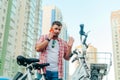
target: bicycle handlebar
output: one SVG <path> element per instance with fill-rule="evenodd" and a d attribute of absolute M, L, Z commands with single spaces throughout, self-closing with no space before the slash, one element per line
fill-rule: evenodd
<path fill-rule="evenodd" d="M 40 70 L 40 69 L 50 65 L 49 63 L 37 64 L 39 63 L 33 63 L 32 65 L 34 69 L 36 69 Z"/>
<path fill-rule="evenodd" d="M 86 33 L 84 30 L 84 24 L 81 24 L 80 27 L 80 32 L 79 30 L 80 38 L 80 39 L 82 43 L 83 47 L 82 46 L 83 50 L 85 47 L 85 52 L 86 50 L 88 47 L 88 46 L 86 42 L 88 35 L 89 32 Z M 71 56 L 72 58 L 73 54 L 76 54 L 79 55 L 77 54 L 82 52 L 75 52 L 78 50 L 74 50 L 73 53 L 70 54 L 70 58 Z M 84 36 L 84 39 L 82 41 L 82 36 Z"/>
<path fill-rule="evenodd" d="M 84 28 L 84 24 L 81 24 L 80 27 L 80 32 L 79 32 L 81 36 L 84 35 L 85 35 Z"/>
<path fill-rule="evenodd" d="M 85 45 L 86 48 L 88 48 L 88 44 L 87 46 L 86 41 L 88 36 L 88 32 L 86 33 L 85 34 L 84 28 L 84 24 L 81 24 L 80 26 L 80 30 L 79 34 L 80 32 L 81 42 L 82 40 L 82 36 L 85 36 L 83 41 L 82 44 Z"/>

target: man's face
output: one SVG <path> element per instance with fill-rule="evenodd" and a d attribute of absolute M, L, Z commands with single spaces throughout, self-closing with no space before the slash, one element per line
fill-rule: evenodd
<path fill-rule="evenodd" d="M 58 36 L 60 33 L 62 26 L 54 25 L 52 27 L 54 35 L 54 37 L 58 37 Z"/>

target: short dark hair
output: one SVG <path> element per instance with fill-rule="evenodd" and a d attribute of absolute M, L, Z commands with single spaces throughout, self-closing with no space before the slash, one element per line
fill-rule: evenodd
<path fill-rule="evenodd" d="M 52 27 L 54 25 L 62 26 L 62 23 L 59 21 L 55 21 L 52 23 Z"/>

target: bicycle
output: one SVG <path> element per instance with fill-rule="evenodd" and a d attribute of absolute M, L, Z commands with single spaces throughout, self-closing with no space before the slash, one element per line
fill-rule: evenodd
<path fill-rule="evenodd" d="M 13 80 L 34 80 L 32 79 L 32 75 L 33 75 L 35 74 L 31 71 L 34 70 L 40 70 L 41 72 L 41 76 L 43 76 L 39 79 L 42 80 L 47 80 L 45 76 L 45 73 L 43 72 L 43 68 L 50 65 L 49 64 L 49 63 L 40 64 L 36 62 L 39 62 L 39 59 L 31 58 L 26 58 L 20 55 L 17 57 L 17 61 L 18 65 L 23 66 L 26 68 L 26 72 L 24 73 L 20 72 L 16 72 L 18 73 L 14 76 Z M 36 76 L 35 79 L 36 80 L 38 80 Z"/>
<path fill-rule="evenodd" d="M 87 47 L 88 49 L 88 45 L 86 43 L 87 38 L 88 34 L 89 33 L 86 34 L 83 30 L 84 26 L 82 25 L 80 25 L 81 30 L 80 33 L 81 37 L 80 35 L 80 39 L 82 43 L 82 51 L 80 51 L 77 49 L 74 50 L 70 57 L 71 57 L 76 54 L 78 56 L 76 57 L 72 60 L 73 63 L 76 59 L 77 60 L 82 64 L 80 65 L 79 65 L 75 72 L 72 76 L 72 79 L 70 80 L 90 80 L 90 75 L 88 67 L 85 59 L 87 58 L 85 58 L 86 52 Z M 82 36 L 84 36 L 84 38 L 82 41 Z"/>
<path fill-rule="evenodd" d="M 95 64 L 97 63 L 93 64 L 92 65 L 91 63 L 89 68 L 88 65 L 86 61 L 86 57 L 87 49 L 89 46 L 86 42 L 88 35 L 89 32 L 85 33 L 84 30 L 84 24 L 81 24 L 80 27 L 80 33 L 79 31 L 80 35 L 80 40 L 82 44 L 81 43 L 82 49 L 81 50 L 77 49 L 73 50 L 73 51 L 70 56 L 71 58 L 73 55 L 77 55 L 72 61 L 72 63 L 77 60 L 78 60 L 79 64 L 80 63 L 72 76 L 71 80 L 102 80 L 104 75 L 108 74 L 107 73 L 107 71 L 108 65 L 106 64 L 97 64 L 99 63 Z M 84 39 L 83 37 L 84 35 Z"/>

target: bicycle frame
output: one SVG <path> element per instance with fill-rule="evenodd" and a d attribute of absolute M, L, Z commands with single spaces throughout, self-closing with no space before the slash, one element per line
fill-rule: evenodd
<path fill-rule="evenodd" d="M 41 80 L 46 80 L 45 76 L 44 75 L 43 69 L 41 67 L 40 72 L 41 70 L 41 75 L 42 75 L 40 79 Z"/>
<path fill-rule="evenodd" d="M 19 79 L 17 80 L 24 80 L 27 75 L 27 79 L 30 80 L 34 80 L 32 78 L 32 74 L 30 70 L 31 69 L 28 69 L 26 74 L 25 74 Z M 46 80 L 44 74 L 42 67 L 41 69 L 41 73 L 42 77 L 39 79 L 42 80 Z"/>
<path fill-rule="evenodd" d="M 28 80 L 32 80 L 32 74 L 30 68 L 28 66 L 26 73 L 17 80 L 25 80 L 27 77 Z"/>
<path fill-rule="evenodd" d="M 86 33 L 83 31 L 84 27 L 83 23 L 82 25 L 80 25 L 81 30 L 80 30 L 79 34 L 80 32 L 80 40 L 82 44 L 81 43 L 82 49 L 80 52 L 77 48 L 74 52 L 73 50 L 73 54 L 77 54 L 76 60 L 80 61 L 78 62 L 82 64 L 79 64 L 78 68 L 76 70 L 72 76 L 72 80 L 90 80 L 90 70 L 89 70 L 85 59 L 86 59 L 85 55 L 86 57 L 86 51 L 88 47 L 88 45 L 86 43 L 87 38 L 88 34 L 89 33 Z M 83 42 L 82 39 L 83 35 L 84 37 Z"/>
<path fill-rule="evenodd" d="M 27 68 L 27 70 L 25 74 L 23 75 L 22 73 L 22 77 L 21 75 L 17 80 L 27 80 L 25 79 L 30 80 L 34 80 L 32 77 L 32 72 L 30 71 L 33 71 L 29 68 Z M 39 80 L 46 80 L 45 76 L 44 75 L 43 69 L 41 67 L 41 75 L 42 75 L 40 79 Z M 35 79 L 38 80 L 37 78 Z"/>
<path fill-rule="evenodd" d="M 85 57 L 86 53 L 87 45 L 85 45 L 86 43 L 85 42 L 87 37 L 87 35 L 83 41 L 82 46 L 82 51 L 77 50 L 77 48 L 74 52 L 73 50 L 73 54 L 77 54 L 77 57 L 74 59 L 80 61 L 78 62 L 82 64 L 79 64 L 79 65 L 75 72 L 72 76 L 72 79 L 70 80 L 90 80 L 90 70 L 89 70 L 85 59 L 87 59 Z M 73 61 L 74 61 L 74 60 L 73 59 Z"/>

